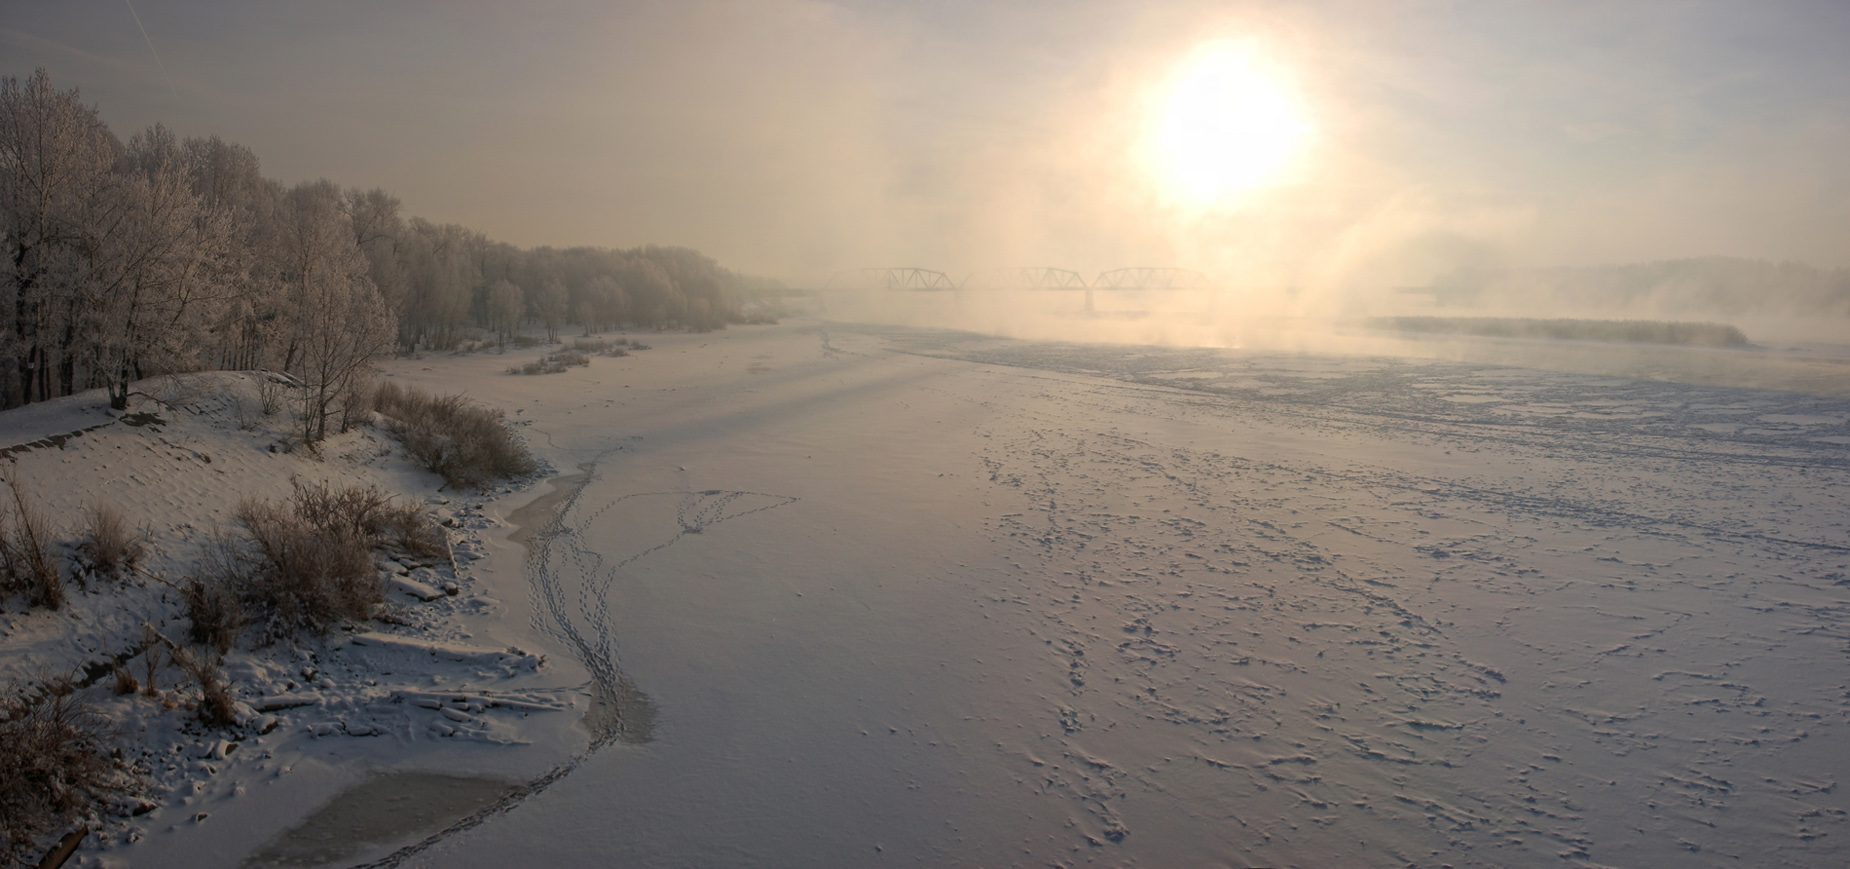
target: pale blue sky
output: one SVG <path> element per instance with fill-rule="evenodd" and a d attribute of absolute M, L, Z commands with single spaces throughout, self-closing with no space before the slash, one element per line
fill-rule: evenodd
<path fill-rule="evenodd" d="M 1850 2 L 1804 2 L 940 2 L 388 3 L 273 4 L 140 1 L 136 7 L 173 84 L 170 89 L 122 0 L 0 1 L 0 75 L 24 76 L 44 65 L 60 88 L 77 87 L 121 136 L 160 120 L 184 135 L 217 134 L 255 148 L 270 176 L 387 187 L 416 215 L 468 225 L 521 245 L 680 243 L 700 248 L 737 267 L 801 280 L 839 268 L 900 263 L 957 269 L 1035 263 L 1090 269 L 1167 263 L 1287 282 L 1405 282 L 1460 261 L 1546 265 L 1727 254 L 1850 266 Z M 1317 128 L 1317 148 L 1290 182 L 1223 213 L 1180 214 L 1153 199 L 1124 153 L 1144 120 L 1139 100 L 1194 43 L 1229 38 L 1260 46 L 1288 70 Z"/>

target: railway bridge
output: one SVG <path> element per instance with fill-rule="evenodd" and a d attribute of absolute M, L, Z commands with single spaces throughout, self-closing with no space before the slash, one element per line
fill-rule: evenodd
<path fill-rule="evenodd" d="M 1094 291 L 1209 290 L 1214 285 L 1207 275 L 1195 270 L 1173 267 L 1132 267 L 1102 271 L 1089 281 L 1078 271 L 1052 266 L 1029 266 L 993 269 L 970 273 L 960 282 L 945 272 L 919 267 L 871 267 L 837 273 L 825 285 L 825 289 L 909 291 L 1079 291 L 1085 293 L 1085 309 L 1092 312 Z"/>

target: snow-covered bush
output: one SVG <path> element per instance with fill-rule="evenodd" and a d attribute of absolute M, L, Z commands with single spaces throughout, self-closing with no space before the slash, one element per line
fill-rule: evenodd
<path fill-rule="evenodd" d="M 585 354 L 596 354 L 614 357 L 621 357 L 629 355 L 624 346 L 629 343 L 626 339 L 620 338 L 612 340 L 608 340 L 601 338 L 586 338 L 582 337 L 572 340 L 572 349 Z"/>
<path fill-rule="evenodd" d="M 539 359 L 520 366 L 511 366 L 507 373 L 529 375 L 561 373 L 570 367 L 589 366 L 589 358 L 577 349 L 564 349 L 544 355 Z"/>
<path fill-rule="evenodd" d="M 449 552 L 443 532 L 415 504 L 399 504 L 376 487 L 339 487 L 296 480 L 292 497 L 285 503 L 245 498 L 235 510 L 241 532 L 222 535 L 208 548 L 202 573 L 182 588 L 194 642 L 222 653 L 233 645 L 247 618 L 256 619 L 267 641 L 305 631 L 323 632 L 343 622 L 367 619 L 383 598 L 382 577 L 372 558 L 375 549 L 396 549 L 411 555 L 440 558 Z"/>
<path fill-rule="evenodd" d="M 383 416 L 388 430 L 398 437 L 416 462 L 444 477 L 448 485 L 478 487 L 490 481 L 531 472 L 536 465 L 525 447 L 505 424 L 499 411 L 471 403 L 461 395 L 437 396 L 388 381 L 374 392 L 374 409 Z"/>
<path fill-rule="evenodd" d="M 316 522 L 288 505 L 247 498 L 237 506 L 236 517 L 247 537 L 242 548 L 227 553 L 220 563 L 227 571 L 223 579 L 241 592 L 240 597 L 248 604 L 254 604 L 268 638 L 287 636 L 303 630 L 325 631 L 345 621 L 366 618 L 383 598 L 380 575 L 372 562 L 370 540 L 345 521 Z"/>

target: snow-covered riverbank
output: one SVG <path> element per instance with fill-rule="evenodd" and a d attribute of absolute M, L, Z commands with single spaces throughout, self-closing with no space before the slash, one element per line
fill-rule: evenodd
<path fill-rule="evenodd" d="M 127 414 L 110 414 L 100 390 L 0 414 L 0 438 L 21 484 L 64 541 L 76 540 L 83 509 L 98 502 L 113 505 L 148 544 L 139 569 L 121 578 L 78 576 L 65 608 L 0 615 L 0 666 L 13 680 L 75 675 L 83 698 L 110 721 L 146 787 L 122 797 L 80 852 L 78 865 L 234 865 L 346 788 L 403 770 L 445 771 L 495 795 L 561 762 L 583 746 L 584 675 L 570 659 L 546 659 L 521 619 L 520 555 L 507 553 L 499 499 L 521 499 L 525 482 L 486 492 L 446 491 L 438 477 L 415 467 L 391 438 L 369 426 L 331 438 L 316 456 L 290 450 L 289 415 L 263 415 L 256 373 L 215 373 L 147 383 Z M 199 559 L 215 534 L 230 528 L 240 499 L 287 500 L 292 478 L 341 486 L 372 486 L 425 508 L 446 529 L 451 556 L 382 560 L 387 602 L 384 619 L 315 637 L 234 649 L 224 660 L 239 723 L 209 728 L 193 712 L 199 688 L 173 663 L 168 641 L 188 645 L 179 585 L 201 572 Z M 373 833 L 323 842 L 282 840 L 276 853 L 351 859 L 450 822 L 459 811 L 428 817 L 375 811 Z M 117 696 L 111 662 L 119 663 L 145 690 Z"/>

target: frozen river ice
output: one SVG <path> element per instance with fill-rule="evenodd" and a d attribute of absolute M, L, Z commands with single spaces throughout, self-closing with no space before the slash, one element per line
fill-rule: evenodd
<path fill-rule="evenodd" d="M 1836 865 L 1850 855 L 1844 796 L 1850 581 L 1850 400 L 1454 362 L 1019 342 L 954 333 L 801 322 L 732 331 L 639 354 L 629 375 L 580 371 L 521 401 L 533 440 L 556 466 L 590 472 L 530 561 L 542 627 L 603 680 L 612 741 L 543 793 L 412 858 L 409 865 L 1549 865 Z"/>

